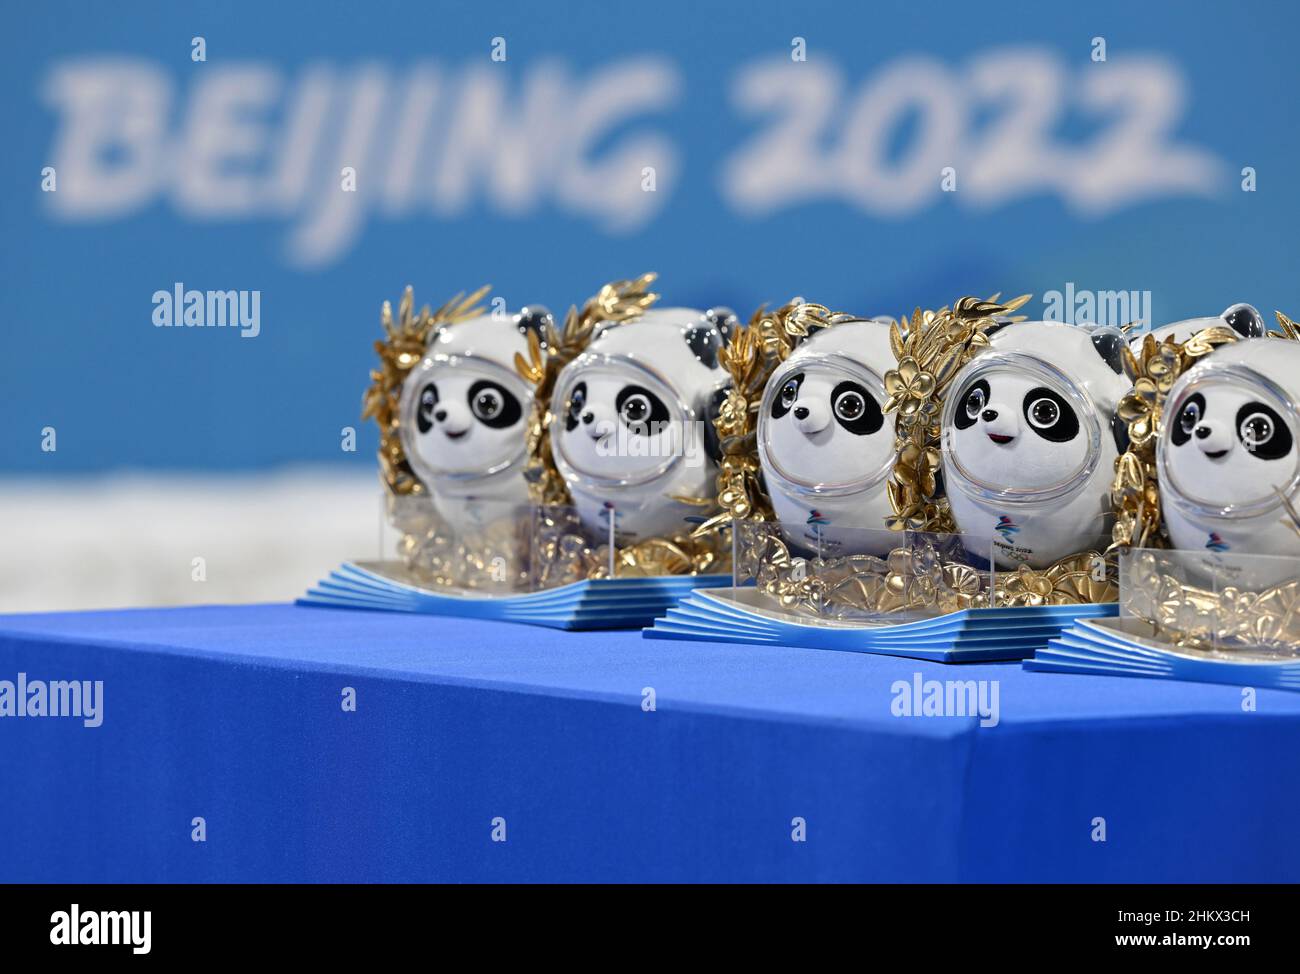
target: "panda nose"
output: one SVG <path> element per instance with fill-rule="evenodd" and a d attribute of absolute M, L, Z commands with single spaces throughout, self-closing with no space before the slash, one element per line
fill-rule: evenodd
<path fill-rule="evenodd" d="M 584 424 L 590 424 L 594 419 L 594 413 L 590 411 L 586 411 L 581 417 Z"/>
<path fill-rule="evenodd" d="M 982 419 L 987 422 L 992 422 L 999 416 L 998 411 L 994 409 L 985 409 L 981 414 Z"/>
<path fill-rule="evenodd" d="M 439 422 L 445 421 L 447 414 L 445 409 L 440 409 L 434 412 L 434 418 Z"/>
<path fill-rule="evenodd" d="M 798 406 L 794 408 L 793 412 L 796 418 L 801 420 L 807 418 L 810 412 L 807 406 Z"/>
<path fill-rule="evenodd" d="M 1211 435 L 1212 431 L 1208 426 L 1201 425 L 1195 428 L 1194 435 L 1199 439 L 1205 439 Z"/>

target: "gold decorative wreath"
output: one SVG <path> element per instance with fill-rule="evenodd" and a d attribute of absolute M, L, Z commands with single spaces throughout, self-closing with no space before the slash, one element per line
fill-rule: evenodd
<path fill-rule="evenodd" d="M 1178 646 L 1204 651 L 1257 652 L 1294 656 L 1300 648 L 1300 578 L 1292 578 L 1257 592 L 1230 585 L 1216 590 L 1193 585 L 1168 570 L 1158 551 L 1135 551 L 1130 554 L 1125 596 L 1125 612 L 1148 621 L 1162 638 Z"/>
<path fill-rule="evenodd" d="M 782 609 L 840 620 L 903 612 L 937 610 L 944 613 L 989 605 L 988 573 L 948 558 L 927 540 L 912 548 L 899 547 L 884 557 L 865 555 L 805 559 L 791 553 L 776 525 L 751 520 L 737 525 L 737 572 L 753 579 L 758 590 Z"/>
<path fill-rule="evenodd" d="M 556 581 L 615 576 L 651 576 L 723 572 L 729 567 L 730 551 L 718 529 L 683 532 L 670 538 L 650 538 L 610 553 L 608 545 L 589 545 L 572 512 L 557 510 L 573 502 L 552 455 L 549 430 L 552 421 L 551 400 L 560 370 L 584 352 L 594 337 L 597 324 L 633 322 L 660 297 L 648 290 L 657 276 L 650 272 L 634 279 L 605 284 L 580 310 L 571 306 L 560 329 L 548 324 L 542 337 L 528 333 L 528 357 L 516 353 L 515 366 L 520 375 L 534 387 L 534 400 L 527 431 L 528 460 L 524 473 L 543 520 L 539 556 L 544 572 L 554 575 Z M 713 499 L 677 497 L 678 501 L 698 506 L 708 515 L 714 508 Z"/>

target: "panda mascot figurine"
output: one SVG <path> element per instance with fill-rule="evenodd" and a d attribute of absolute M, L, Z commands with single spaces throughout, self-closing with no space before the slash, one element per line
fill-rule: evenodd
<path fill-rule="evenodd" d="M 514 354 L 528 355 L 528 332 L 543 336 L 551 313 L 535 305 L 512 315 L 487 315 L 439 328 L 429 342 L 425 357 L 404 379 L 400 403 L 400 440 L 413 470 L 428 489 L 438 515 L 453 526 L 480 527 L 514 513 L 531 501 L 523 474 L 526 461 L 526 425 L 533 403 L 532 387 L 515 372 Z"/>
<path fill-rule="evenodd" d="M 806 338 L 773 373 L 766 384 L 758 418 L 758 454 L 767 490 L 784 535 L 791 543 L 822 554 L 885 554 L 898 540 L 888 536 L 885 519 L 892 514 L 886 486 L 896 459 L 893 416 L 883 415 L 882 404 L 887 400 L 882 375 L 895 361 L 889 342 L 890 321 L 844 318 Z"/>
<path fill-rule="evenodd" d="M 584 351 L 564 367 L 557 379 L 552 399 L 550 435 L 553 458 L 570 491 L 582 527 L 596 540 L 605 540 L 612 530 L 616 545 L 627 545 L 655 537 L 669 537 L 694 528 L 689 519 L 699 509 L 674 498 L 711 496 L 715 487 L 718 451 L 712 420 L 726 394 L 729 376 L 719 363 L 719 352 L 738 321 L 728 309 L 663 308 L 649 310 L 629 322 L 598 324 L 593 338 Z"/>
<path fill-rule="evenodd" d="M 1295 505 L 1300 483 L 1300 420 L 1296 412 L 1300 397 L 1300 343 L 1280 340 L 1234 342 L 1216 349 L 1180 377 L 1168 394 L 1157 449 L 1157 467 L 1165 526 L 1175 548 L 1206 552 L 1233 552 L 1300 557 L 1300 537 L 1283 500 Z"/>
<path fill-rule="evenodd" d="M 1178 343 L 1183 343 L 1205 329 L 1214 326 L 1227 326 L 1242 339 L 1263 338 L 1268 330 L 1259 312 L 1250 304 L 1240 303 L 1231 306 L 1218 316 L 1187 319 L 1162 326 L 1149 332 L 1159 343 L 1171 338 Z M 1139 333 L 1130 338 L 1130 346 L 1136 354 L 1143 342 L 1147 333 Z"/>
<path fill-rule="evenodd" d="M 989 330 L 990 344 L 957 375 L 944 404 L 942 445 L 944 481 L 953 516 L 972 553 L 986 555 L 988 549 L 976 550 L 991 538 L 995 565 L 1013 570 L 1023 564 L 1040 570 L 1077 551 L 1106 548 L 1112 521 L 1109 491 L 1117 456 L 1127 448 L 1127 430 L 1116 414 L 1117 403 L 1131 388 L 1122 366 L 1123 335 L 1116 329 L 1087 327 L 1051 322 L 999 323 Z"/>

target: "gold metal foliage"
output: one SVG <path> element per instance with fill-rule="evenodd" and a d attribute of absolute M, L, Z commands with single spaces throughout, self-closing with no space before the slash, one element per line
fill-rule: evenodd
<path fill-rule="evenodd" d="M 1204 651 L 1255 652 L 1293 657 L 1300 652 L 1300 578 L 1292 578 L 1256 591 L 1229 585 L 1216 590 L 1192 584 L 1172 573 L 1158 551 L 1136 551 L 1131 554 L 1125 588 L 1125 611 L 1149 622 L 1160 637 L 1178 646 Z"/>
<path fill-rule="evenodd" d="M 890 529 L 952 534 L 956 529 L 946 498 L 939 495 L 937 476 L 941 463 L 941 415 L 944 399 L 955 376 L 989 342 L 985 331 L 1000 321 L 1005 321 L 1030 299 L 1028 293 L 1000 305 L 997 294 L 986 300 L 968 296 L 936 312 L 919 309 L 890 326 L 891 347 L 897 364 L 883 376 L 888 398 L 881 411 L 895 414 L 895 467 L 887 489 L 894 515 L 886 521 Z"/>
<path fill-rule="evenodd" d="M 804 558 L 792 553 L 774 524 L 765 530 L 742 529 L 738 537 L 738 574 L 753 578 L 759 591 L 784 609 L 842 621 L 909 612 L 924 614 L 947 613 L 971 608 L 1052 606 L 1113 602 L 1119 597 L 1113 568 L 1099 552 L 1080 552 L 1040 571 L 1023 566 L 1013 572 L 982 569 L 970 564 L 969 556 L 959 550 L 955 535 L 948 540 L 916 535 L 883 557 L 862 554 Z"/>
<path fill-rule="evenodd" d="M 381 365 L 370 372 L 371 385 L 363 396 L 361 420 L 375 418 L 380 430 L 380 445 L 378 455 L 382 480 L 391 494 L 400 496 L 423 492 L 424 487 L 409 465 L 399 434 L 399 405 L 402 383 L 408 373 L 424 356 L 430 340 L 440 326 L 453 324 L 482 315 L 485 309 L 478 303 L 490 292 L 490 286 L 484 286 L 468 295 L 461 292 L 434 312 L 426 305 L 415 315 L 413 289 L 409 284 L 402 294 L 396 321 L 389 301 L 384 301 L 381 310 L 381 323 L 386 337 L 373 343 Z"/>
<path fill-rule="evenodd" d="M 775 525 L 764 527 L 756 525 L 738 527 L 737 543 L 739 572 L 753 579 L 759 592 L 786 610 L 844 622 L 907 612 L 944 613 L 989 605 L 988 573 L 962 562 L 925 539 L 913 547 L 898 547 L 884 557 L 862 554 L 828 558 L 803 558 L 792 554 Z"/>
<path fill-rule="evenodd" d="M 1099 552 L 1087 551 L 1067 556 L 1045 569 L 1035 570 L 1024 564 L 1015 570 L 997 573 L 993 603 L 1000 607 L 1022 607 L 1111 603 L 1117 601 L 1119 593 L 1114 562 Z"/>

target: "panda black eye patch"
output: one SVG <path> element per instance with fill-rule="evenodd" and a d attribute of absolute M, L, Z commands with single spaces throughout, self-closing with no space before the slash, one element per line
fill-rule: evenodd
<path fill-rule="evenodd" d="M 876 399 L 861 385 L 852 381 L 844 381 L 835 386 L 831 394 L 832 411 L 837 422 L 847 431 L 859 436 L 873 434 L 880 430 L 883 424 L 883 415 Z"/>
<path fill-rule="evenodd" d="M 1204 397 L 1199 393 L 1194 393 L 1187 397 L 1177 415 L 1173 417 L 1170 427 L 1170 437 L 1173 445 L 1180 446 L 1185 444 L 1190 440 L 1195 428 L 1205 416 L 1207 407 Z"/>
<path fill-rule="evenodd" d="M 517 397 L 502 386 L 494 382 L 486 380 L 479 380 L 472 385 L 467 394 L 467 400 L 471 410 L 476 419 L 491 428 L 501 429 L 514 425 L 522 417 L 522 407 Z"/>
<path fill-rule="evenodd" d="M 972 427 L 978 419 L 989 400 L 991 395 L 989 383 L 985 379 L 980 379 L 971 384 L 962 394 L 959 404 L 954 417 L 954 425 L 959 429 L 963 430 Z"/>
<path fill-rule="evenodd" d="M 647 436 L 657 432 L 654 424 L 666 424 L 670 417 L 666 405 L 649 389 L 634 384 L 623 387 L 616 397 L 616 408 L 620 419 L 630 432 Z"/>
<path fill-rule="evenodd" d="M 1070 441 L 1078 435 L 1080 427 L 1076 413 L 1063 397 L 1047 387 L 1035 387 L 1025 395 L 1022 405 L 1023 413 L 1029 428 L 1042 438 L 1051 442 L 1062 443 Z"/>
<path fill-rule="evenodd" d="M 429 432 L 433 425 L 433 412 L 439 400 L 437 388 L 435 384 L 428 382 L 420 392 L 416 415 L 417 428 L 421 434 Z"/>
<path fill-rule="evenodd" d="M 565 419 L 565 428 L 567 432 L 571 432 L 579 426 L 580 419 L 586 405 L 587 387 L 585 382 L 579 382 L 574 387 L 569 396 Z"/>
<path fill-rule="evenodd" d="M 1238 410 L 1236 420 L 1237 435 L 1243 446 L 1256 458 L 1267 460 L 1276 460 L 1286 456 L 1292 451 L 1293 439 L 1291 431 L 1280 415 L 1268 405 L 1260 402 L 1251 402 L 1244 405 Z"/>
<path fill-rule="evenodd" d="M 804 373 L 799 373 L 784 380 L 777 394 L 773 399 L 770 414 L 773 419 L 778 419 L 787 414 L 797 399 L 800 387 L 805 377 Z"/>

